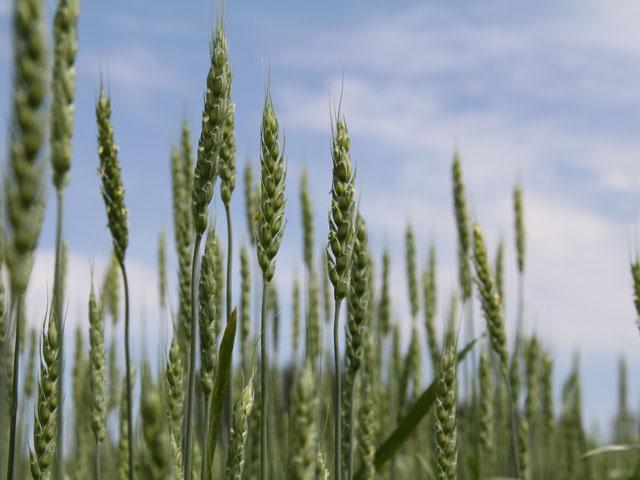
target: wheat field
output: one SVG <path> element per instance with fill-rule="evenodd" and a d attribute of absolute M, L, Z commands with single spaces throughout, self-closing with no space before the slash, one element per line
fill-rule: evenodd
<path fill-rule="evenodd" d="M 74 166 L 76 59 L 83 46 L 78 42 L 79 0 L 57 0 L 53 17 L 48 17 L 43 0 L 14 0 L 11 12 L 12 89 L 2 193 L 0 304 L 0 478 L 15 479 L 341 479 L 601 479 L 640 478 L 638 432 L 628 400 L 626 362 L 620 358 L 618 404 L 612 439 L 591 433 L 584 422 L 580 364 L 577 357 L 568 375 L 557 385 L 552 351 L 534 329 L 525 327 L 527 266 L 536 259 L 528 257 L 526 176 L 513 182 L 509 236 L 492 246 L 470 200 L 473 196 L 462 152 L 452 150 L 447 182 L 456 234 L 456 281 L 452 289 L 438 279 L 438 245 L 419 243 L 412 223 L 407 221 L 402 252 L 372 249 L 359 195 L 359 177 L 367 167 L 352 160 L 349 114 L 339 103 L 329 112 L 326 170 L 331 173 L 331 185 L 321 185 L 304 170 L 299 178 L 289 176 L 286 138 L 268 76 L 260 109 L 259 158 L 238 161 L 235 107 L 233 49 L 227 39 L 222 8 L 211 28 L 210 54 L 202 88 L 201 124 L 175 119 L 177 136 L 167 154 L 172 188 L 163 193 L 172 206 L 171 229 L 158 232 L 156 277 L 159 318 L 144 320 L 164 333 L 147 337 L 158 343 L 138 356 L 132 352 L 141 319 L 133 314 L 127 253 L 131 233 L 126 186 L 128 173 L 121 166 L 118 143 L 119 125 L 112 119 L 120 100 L 110 93 L 107 76 L 95 88 L 95 154 L 90 160 L 95 165 L 112 251 L 102 252 L 110 260 L 85 279 L 90 288 L 79 327 L 69 328 L 65 303 L 75 285 L 67 281 L 68 261 L 65 232 L 65 197 Z M 27 290 L 34 277 L 33 264 L 43 228 L 47 201 L 55 207 L 55 257 L 45 318 L 28 320 Z M 283 289 L 279 261 L 288 231 L 289 199 L 299 198 L 302 246 L 292 284 Z M 640 316 L 640 259 L 631 258 L 628 301 Z M 407 280 L 403 298 L 396 298 L 391 270 L 401 271 Z M 508 261 L 518 273 L 514 285 L 505 286 Z M 328 236 L 318 236 L 315 220 L 327 221 Z M 291 306 L 290 323 L 282 322 L 281 304 Z M 400 318 L 396 305 L 408 302 L 408 318 Z M 505 255 L 505 241 L 513 245 L 514 259 Z M 312 191 L 327 192 L 321 205 Z M 516 305 L 514 319 L 504 302 Z M 177 270 L 167 267 L 175 257 Z"/>

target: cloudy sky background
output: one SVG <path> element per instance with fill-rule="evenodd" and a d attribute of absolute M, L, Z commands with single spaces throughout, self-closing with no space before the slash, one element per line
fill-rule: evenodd
<path fill-rule="evenodd" d="M 493 249 L 501 237 L 506 241 L 509 265 L 507 295 L 510 332 L 516 300 L 511 204 L 512 184 L 520 177 L 524 186 L 527 228 L 526 329 L 538 332 L 556 359 L 556 386 L 565 378 L 575 351 L 580 353 L 588 428 L 597 420 L 605 432 L 616 407 L 616 367 L 621 353 L 630 361 L 632 408 L 640 409 L 638 334 L 635 326 L 628 263 L 636 247 L 640 184 L 640 30 L 640 6 L 630 0 L 617 2 L 465 2 L 299 2 L 228 2 L 226 20 L 234 74 L 239 170 L 249 158 L 257 169 L 260 115 L 269 70 L 275 107 L 285 133 L 288 164 L 287 231 L 277 263 L 277 279 L 285 306 L 293 277 L 302 274 L 298 179 L 303 168 L 309 170 L 316 209 L 317 242 L 325 239 L 330 180 L 330 116 L 342 93 L 342 107 L 350 130 L 361 206 L 376 253 L 387 245 L 393 253 L 394 314 L 407 333 L 409 324 L 403 263 L 403 234 L 408 221 L 415 227 L 422 266 L 430 240 L 437 243 L 441 306 L 455 283 L 455 235 L 451 207 L 450 162 L 455 145 L 461 151 L 469 202 Z M 218 8 L 210 2 L 123 1 L 81 3 L 76 129 L 71 179 L 67 195 L 65 234 L 70 250 L 68 306 L 70 326 L 84 321 L 91 263 L 100 272 L 111 247 L 96 172 L 94 103 L 101 76 L 110 89 L 130 217 L 130 264 L 134 318 L 134 345 L 139 353 L 148 328 L 159 324 L 154 260 L 158 233 L 165 228 L 171 238 L 169 154 L 185 114 L 197 136 L 208 60 L 208 39 Z M 34 324 L 41 319 L 53 276 L 53 189 L 30 291 L 30 318 Z M 10 94 L 10 3 L 0 0 L 0 118 L 0 151 L 4 157 Z M 233 204 L 236 240 L 247 243 L 240 177 Z M 212 207 L 224 235 L 222 208 Z M 170 271 L 174 282 L 176 264 L 172 249 Z M 287 329 L 289 308 L 283 307 L 283 328 Z M 55 3 L 48 0 L 48 12 L 51 16 Z"/>

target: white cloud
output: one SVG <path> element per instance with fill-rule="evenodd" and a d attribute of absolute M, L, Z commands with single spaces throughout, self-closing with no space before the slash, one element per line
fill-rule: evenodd
<path fill-rule="evenodd" d="M 637 339 L 628 266 L 634 210 L 633 192 L 640 188 L 638 135 L 627 135 L 626 106 L 640 104 L 633 76 L 614 71 L 610 66 L 640 60 L 636 29 L 617 30 L 621 12 L 599 16 L 602 8 L 594 4 L 574 20 L 563 14 L 537 16 L 530 25 L 486 18 L 477 22 L 477 12 L 461 17 L 443 8 L 421 8 L 365 20 L 346 29 L 306 33 L 284 57 L 281 67 L 312 72 L 315 84 L 293 81 L 275 88 L 285 124 L 301 132 L 328 136 L 330 107 L 343 88 L 342 105 L 351 132 L 353 157 L 358 161 L 358 184 L 362 197 L 362 207 L 376 245 L 388 243 L 395 256 L 393 267 L 396 310 L 408 326 L 401 238 L 408 219 L 416 226 L 423 261 L 428 240 L 435 238 L 439 248 L 442 307 L 450 287 L 455 284 L 455 235 L 451 208 L 449 168 L 453 144 L 457 141 L 464 160 L 464 173 L 472 209 L 482 225 L 492 250 L 501 236 L 507 241 L 510 284 L 515 284 L 512 244 L 511 187 L 519 175 L 525 183 L 528 239 L 527 320 L 565 361 L 577 350 L 588 352 L 587 360 L 637 352 Z M 514 316 L 516 288 L 506 292 L 510 319 Z M 619 120 L 621 128 L 614 128 L 599 116 Z"/>
<path fill-rule="evenodd" d="M 158 345 L 166 330 L 159 311 L 156 273 L 145 265 L 128 258 L 127 267 L 130 287 L 132 348 L 138 350 L 143 342 Z M 88 302 L 91 285 L 91 270 L 94 269 L 94 287 L 99 291 L 108 259 L 102 256 L 92 258 L 69 251 L 68 255 L 67 276 L 67 289 L 65 293 L 65 303 L 66 309 L 65 326 L 69 339 L 77 327 L 81 328 L 86 336 L 88 332 Z M 54 252 L 50 250 L 39 250 L 36 256 L 27 294 L 28 316 L 29 323 L 36 328 L 40 328 L 51 299 L 53 282 Z M 155 339 L 147 341 L 143 338 L 149 333 Z M 146 324 L 141 323 L 144 317 Z"/>
<path fill-rule="evenodd" d="M 121 86 L 124 90 L 131 91 L 137 95 L 143 92 L 156 94 L 169 91 L 184 95 L 187 85 L 185 81 L 159 57 L 157 53 L 142 45 L 130 45 L 125 47 L 114 49 L 105 54 L 93 51 L 81 52 L 78 63 L 80 72 L 92 78 L 96 78 L 97 72 L 102 72 L 109 83 L 114 86 Z"/>

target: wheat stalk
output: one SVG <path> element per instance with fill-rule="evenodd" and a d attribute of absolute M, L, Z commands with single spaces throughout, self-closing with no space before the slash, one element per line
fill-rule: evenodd
<path fill-rule="evenodd" d="M 261 138 L 261 174 L 258 217 L 256 226 L 258 263 L 262 271 L 262 279 L 263 289 L 261 315 L 261 331 L 260 335 L 261 349 L 260 375 L 261 379 L 260 399 L 261 423 L 261 461 L 260 476 L 261 480 L 267 479 L 267 410 L 266 406 L 267 390 L 267 341 L 266 337 L 267 295 L 268 288 L 275 272 L 275 258 L 280 246 L 284 230 L 285 187 L 286 169 L 283 150 L 280 145 L 278 121 L 275 114 L 270 93 L 267 91 L 262 115 Z"/>
<path fill-rule="evenodd" d="M 56 188 L 56 255 L 54 275 L 54 310 L 55 320 L 58 324 L 60 346 L 59 365 L 60 376 L 64 376 L 64 360 L 63 308 L 63 292 L 61 267 L 63 243 L 62 239 L 64 200 L 64 188 L 68 180 L 72 150 L 72 136 L 74 119 L 75 69 L 74 65 L 77 49 L 77 27 L 79 4 L 78 0 L 60 0 L 57 5 L 53 23 L 54 55 L 51 87 L 52 97 L 50 124 L 51 163 L 53 168 L 53 183 Z M 56 478 L 62 479 L 63 469 L 62 462 L 63 428 L 64 424 L 63 413 L 61 408 L 58 429 L 58 449 L 56 453 Z M 65 382 L 58 382 L 59 398 L 64 398 L 63 386 Z"/>
<path fill-rule="evenodd" d="M 110 100 L 101 87 L 96 108 L 96 115 L 98 126 L 98 150 L 100 161 L 100 167 L 99 172 L 102 183 L 102 195 L 105 205 L 109 228 L 111 232 L 114 254 L 119 264 L 123 279 L 125 299 L 125 355 L 127 407 L 127 434 L 130 435 L 133 430 L 131 393 L 132 385 L 130 371 L 129 330 L 129 303 L 128 280 L 125 265 L 125 254 L 128 243 L 128 233 L 127 212 L 124 201 L 124 188 L 122 183 L 120 166 L 117 155 L 118 149 L 115 143 L 113 128 L 111 122 L 111 111 Z M 129 437 L 128 442 L 128 465 L 129 479 L 133 480 L 133 443 Z"/>
<path fill-rule="evenodd" d="M 337 118 L 335 130 L 332 134 L 332 162 L 333 166 L 331 195 L 332 199 L 329 217 L 329 230 L 327 250 L 327 267 L 330 280 L 333 286 L 334 298 L 334 326 L 333 330 L 335 390 L 334 403 L 334 440 L 335 444 L 334 453 L 334 474 L 337 480 L 341 478 L 340 466 L 341 460 L 341 387 L 340 364 L 339 329 L 340 308 L 342 301 L 348 294 L 352 252 L 354 240 L 355 188 L 355 177 L 352 169 L 350 155 L 350 139 L 344 118 Z"/>
<path fill-rule="evenodd" d="M 193 415 L 195 399 L 196 353 L 196 295 L 197 262 L 202 238 L 208 224 L 208 208 L 213 196 L 213 192 L 218 173 L 225 127 L 230 107 L 229 97 L 231 76 L 228 59 L 228 43 L 224 33 L 222 13 L 220 13 L 214 38 L 212 42 L 211 55 L 203 110 L 201 134 L 198 145 L 198 154 L 194 172 L 191 202 L 195 238 L 191 267 L 191 314 L 189 360 L 188 366 L 187 407 L 185 422 L 185 437 L 183 449 L 185 479 L 190 480 L 192 475 L 193 427 Z"/>
<path fill-rule="evenodd" d="M 43 24 L 44 12 L 42 0 L 17 0 L 13 12 L 13 38 L 14 42 L 13 63 L 13 100 L 9 138 L 9 174 L 6 178 L 7 210 L 12 236 L 7 248 L 6 259 L 10 274 L 12 302 L 18 309 L 10 308 L 19 321 L 23 307 L 21 298 L 26 289 L 32 269 L 33 257 L 41 231 L 45 199 L 42 193 L 45 164 L 42 160 L 41 151 L 44 143 L 46 115 L 44 109 L 47 90 L 47 52 Z M 18 320 L 15 335 L 10 411 L 11 409 L 8 473 L 9 480 L 13 478 L 15 461 L 20 347 L 23 328 Z"/>

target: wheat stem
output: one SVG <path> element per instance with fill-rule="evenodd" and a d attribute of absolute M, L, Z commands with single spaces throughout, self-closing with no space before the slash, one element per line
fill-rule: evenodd
<path fill-rule="evenodd" d="M 20 353 L 21 322 L 17 321 L 22 313 L 21 311 L 24 307 L 22 298 L 18 296 L 17 300 L 12 298 L 11 302 L 9 319 L 15 311 L 15 323 L 16 327 L 14 347 L 13 358 L 11 401 L 11 411 L 10 409 L 11 418 L 9 448 L 7 479 L 12 480 L 14 472 L 16 437 L 17 416 L 18 394 L 18 378 Z"/>
<path fill-rule="evenodd" d="M 184 476 L 185 480 L 190 480 L 192 475 L 192 432 L 193 414 L 195 395 L 196 351 L 196 342 L 197 294 L 195 286 L 197 284 L 198 258 L 202 238 L 202 234 L 197 234 L 195 240 L 192 261 L 191 288 L 191 321 L 189 363 L 189 371 L 187 395 L 187 414 L 185 420 L 185 436 L 183 449 L 184 451 Z"/>
<path fill-rule="evenodd" d="M 128 454 L 129 480 L 134 480 L 133 443 L 132 434 L 133 430 L 132 411 L 132 387 L 130 361 L 130 315 L 129 292 L 128 278 L 124 262 L 124 260 L 118 259 L 123 279 L 125 299 L 125 357 L 127 400 Z"/>
<path fill-rule="evenodd" d="M 263 273 L 263 292 L 261 308 L 261 330 L 260 339 L 261 357 L 260 365 L 261 381 L 260 404 L 261 413 L 260 418 L 261 423 L 260 426 L 261 439 L 260 444 L 261 453 L 260 460 L 260 480 L 266 480 L 267 476 L 267 409 L 266 405 L 267 371 L 267 356 L 266 327 L 267 305 L 266 300 L 268 283 L 266 279 L 266 273 Z"/>
<path fill-rule="evenodd" d="M 62 280 L 62 260 L 63 248 L 62 233 L 64 202 L 64 194 L 61 188 L 56 191 L 56 219 L 55 242 L 54 299 L 54 320 L 57 324 L 57 328 L 59 333 L 58 347 L 59 351 L 58 362 L 59 375 L 62 380 L 64 377 L 64 332 L 62 323 L 63 309 L 62 305 L 63 301 Z M 56 460 L 54 470 L 56 479 L 63 479 L 63 428 L 64 424 L 63 415 L 63 408 L 60 408 L 58 413 L 57 432 L 57 439 Z M 64 381 L 58 381 L 58 399 L 64 399 Z"/>
<path fill-rule="evenodd" d="M 232 220 L 231 219 L 230 202 L 224 202 L 227 230 L 227 258 L 226 281 L 226 324 L 229 322 L 232 309 L 232 276 L 233 242 Z M 232 392 L 233 382 L 229 382 L 229 384 L 226 396 L 225 409 L 225 418 L 227 427 L 226 431 L 227 437 L 228 439 L 230 435 L 231 421 L 233 403 L 233 396 Z"/>
<path fill-rule="evenodd" d="M 334 475 L 336 480 L 341 480 L 341 400 L 342 396 L 341 389 L 340 360 L 339 335 L 339 324 L 340 310 L 342 299 L 335 298 L 335 302 L 333 332 L 334 356 L 334 374 L 335 382 L 334 405 L 334 432 L 335 436 L 334 443 Z"/>

